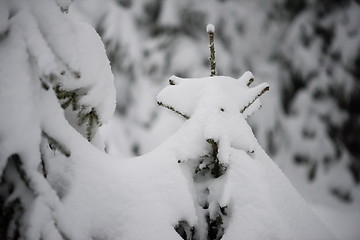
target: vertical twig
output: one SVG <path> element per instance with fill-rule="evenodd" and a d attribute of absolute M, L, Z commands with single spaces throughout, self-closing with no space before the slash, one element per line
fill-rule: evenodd
<path fill-rule="evenodd" d="M 216 69 L 215 53 L 214 40 L 214 36 L 215 28 L 212 24 L 208 24 L 206 30 L 209 36 L 209 40 L 210 42 L 209 46 L 210 50 L 210 58 L 209 56 L 210 64 L 210 76 L 214 76 L 217 74 Z"/>

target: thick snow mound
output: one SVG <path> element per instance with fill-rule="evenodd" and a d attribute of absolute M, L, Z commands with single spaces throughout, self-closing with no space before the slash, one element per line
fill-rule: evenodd
<path fill-rule="evenodd" d="M 178 231 L 189 239 L 207 239 L 215 234 L 229 240 L 242 239 L 334 239 L 330 233 L 312 212 L 284 175 L 262 149 L 257 142 L 241 111 L 246 106 L 251 106 L 268 86 L 267 83 L 250 89 L 248 83 L 252 74 L 247 73 L 248 79 L 234 79 L 226 77 L 216 77 L 197 79 L 183 79 L 172 77 L 170 83 L 176 84 L 164 89 L 158 96 L 158 101 L 189 118 L 175 134 L 155 150 L 138 158 L 122 160 L 114 159 L 88 145 L 84 140 L 74 135 L 71 140 L 79 147 L 72 152 L 76 159 L 73 183 L 70 191 L 64 199 L 65 210 L 64 214 L 70 219 L 77 230 L 74 236 L 78 239 L 100 238 L 107 239 L 181 239 L 174 229 L 181 223 L 186 223 L 183 231 Z M 214 178 L 206 169 L 212 167 L 205 164 L 212 159 L 219 160 L 226 170 L 219 176 Z M 209 223 L 213 219 L 222 219 L 217 224 L 217 232 L 209 233 Z M 208 138 L 217 143 L 218 151 L 214 156 L 214 144 L 209 144 Z"/>
<path fill-rule="evenodd" d="M 253 76 L 250 72 L 246 72 L 243 76 L 238 79 L 225 76 L 219 76 L 200 78 L 189 78 L 189 79 L 172 76 L 169 81 L 171 86 L 167 87 L 158 94 L 157 99 L 159 104 L 176 111 L 188 119 L 198 107 L 200 112 L 212 112 L 220 110 L 224 112 L 229 112 L 246 113 L 246 116 L 251 115 L 255 109 L 250 112 L 247 111 L 248 107 L 255 101 L 256 101 L 255 105 L 260 106 L 259 100 L 257 100 L 258 95 L 260 95 L 269 88 L 268 84 L 264 83 L 249 89 L 248 86 L 253 80 Z"/>

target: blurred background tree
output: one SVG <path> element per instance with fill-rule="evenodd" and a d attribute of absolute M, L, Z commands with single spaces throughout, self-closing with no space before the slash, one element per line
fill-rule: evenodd
<path fill-rule="evenodd" d="M 156 107 L 155 95 L 166 84 L 166 80 L 173 74 L 183 77 L 196 77 L 208 75 L 208 39 L 204 29 L 208 23 L 213 23 L 217 29 L 215 39 L 218 74 L 238 77 L 246 70 L 251 70 L 260 82 L 267 81 L 271 86 L 271 91 L 264 99 L 264 109 L 250 119 L 256 136 L 262 145 L 308 201 L 320 204 L 351 204 L 360 205 L 360 120 L 359 116 L 360 62 L 360 10 L 359 1 L 291 0 L 250 1 L 244 0 L 106 0 L 77 0 L 68 13 L 94 25 L 104 41 L 116 80 L 117 96 L 117 111 L 111 123 L 103 129 L 106 139 L 108 153 L 120 156 L 140 155 L 151 150 L 177 129 L 181 123 L 174 115 Z"/>

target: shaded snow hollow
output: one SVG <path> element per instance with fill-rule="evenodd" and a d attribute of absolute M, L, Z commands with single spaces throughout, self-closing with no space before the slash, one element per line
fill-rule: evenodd
<path fill-rule="evenodd" d="M 157 98 L 159 103 L 175 111 L 188 119 L 178 131 L 165 142 L 153 151 L 140 157 L 122 160 L 111 158 L 88 144 L 75 132 L 69 141 L 79 147 L 73 150 L 74 164 L 72 187 L 64 199 L 64 210 L 62 214 L 72 221 L 74 239 L 129 239 L 133 240 L 154 239 L 182 239 L 173 228 L 181 221 L 196 229 L 195 235 L 199 239 L 206 239 L 207 226 L 204 217 L 207 213 L 212 218 L 217 216 L 220 208 L 226 209 L 227 214 L 223 216 L 224 239 L 333 239 L 330 233 L 311 211 L 305 202 L 292 186 L 280 170 L 260 147 L 245 118 L 253 113 L 261 105 L 258 96 L 268 88 L 268 84 L 261 84 L 253 88 L 248 87 L 254 78 L 248 71 L 239 79 L 221 76 L 193 79 L 183 79 L 173 76 L 170 80 L 170 85 L 160 92 Z M 227 168 L 226 173 L 217 178 L 209 178 L 194 175 L 194 166 L 201 167 L 202 161 L 210 155 L 211 149 L 208 138 L 218 143 L 219 150 L 218 155 L 219 161 Z M 201 205 L 205 200 L 209 205 L 205 208 Z"/>

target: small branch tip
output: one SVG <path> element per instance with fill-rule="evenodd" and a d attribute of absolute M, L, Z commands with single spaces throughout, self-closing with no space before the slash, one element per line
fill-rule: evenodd
<path fill-rule="evenodd" d="M 215 32 L 215 28 L 214 25 L 210 24 L 208 24 L 206 28 L 206 31 L 209 33 L 214 33 Z"/>

